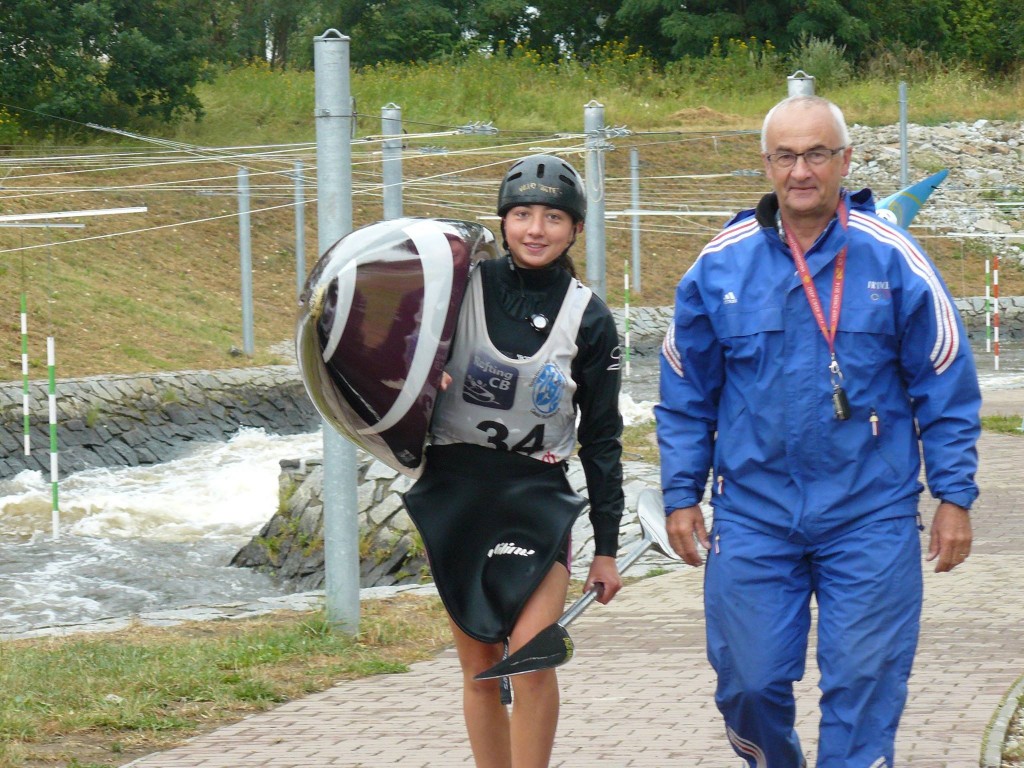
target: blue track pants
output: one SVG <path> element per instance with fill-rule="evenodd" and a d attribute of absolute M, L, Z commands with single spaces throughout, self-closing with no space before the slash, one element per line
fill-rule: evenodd
<path fill-rule="evenodd" d="M 817 768 L 892 768 L 896 731 L 907 696 L 907 685 L 917 644 L 922 597 L 921 545 L 915 517 L 905 517 L 871 523 L 816 544 L 796 544 L 729 521 L 715 521 L 705 579 L 708 657 L 718 676 L 716 701 L 734 749 L 753 768 L 800 768 L 805 761 L 794 725 L 797 716 L 792 684 L 803 677 L 811 622 L 811 597 L 817 604 L 817 657 L 822 695 Z"/>

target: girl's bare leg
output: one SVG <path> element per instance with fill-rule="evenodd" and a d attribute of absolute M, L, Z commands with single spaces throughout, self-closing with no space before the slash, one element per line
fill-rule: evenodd
<path fill-rule="evenodd" d="M 546 768 L 549 763 L 555 737 L 559 712 L 559 692 L 556 673 L 554 668 L 511 677 L 514 695 L 511 722 L 511 751 L 513 768 Z M 556 621 L 564 611 L 569 575 L 565 566 L 556 563 L 526 604 L 510 638 L 510 654 L 514 652 L 543 629 Z"/>
<path fill-rule="evenodd" d="M 500 699 L 500 679 L 477 681 L 473 679 L 474 675 L 491 667 L 502 658 L 504 645 L 483 643 L 467 635 L 453 622 L 449 620 L 463 674 L 463 712 L 471 747 L 477 768 L 512 768 L 509 714 L 505 706 Z"/>
<path fill-rule="evenodd" d="M 512 717 L 500 700 L 500 679 L 476 681 L 474 676 L 496 664 L 502 658 L 504 645 L 483 643 L 467 635 L 450 619 L 450 624 L 463 675 L 463 711 L 471 747 L 477 768 L 546 768 L 549 762 L 557 726 L 559 707 L 559 693 L 555 671 L 551 669 L 511 677 L 514 695 Z M 556 621 L 564 611 L 569 575 L 564 565 L 556 564 L 526 603 L 510 638 L 510 654 L 514 652 L 543 629 Z"/>

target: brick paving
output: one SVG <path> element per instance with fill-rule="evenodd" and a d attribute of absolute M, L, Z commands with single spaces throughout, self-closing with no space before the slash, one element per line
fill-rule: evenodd
<path fill-rule="evenodd" d="M 559 672 L 563 708 L 551 766 L 739 768 L 742 764 L 728 746 L 712 697 L 715 682 L 704 655 L 701 570 L 679 569 L 629 585 L 610 606 L 594 605 L 570 627 L 578 652 Z M 987 726 L 1024 668 L 1024 636 L 1020 601 L 1024 564 L 1024 522 L 1020 507 L 1024 494 L 1024 443 L 1020 437 L 985 434 L 980 442 L 982 495 L 974 511 L 975 545 L 967 565 L 949 574 L 935 574 L 925 562 L 925 604 L 920 645 L 897 743 L 897 765 L 918 768 L 969 768 L 980 764 Z M 448 651 L 403 673 L 350 681 L 198 737 L 181 747 L 135 760 L 132 768 L 383 768 L 437 768 L 473 765 L 461 720 L 459 671 L 453 651 Z M 812 767 L 817 739 L 817 676 L 812 647 L 807 676 L 798 686 L 798 730 Z M 928 523 L 935 505 L 928 498 L 921 505 Z"/>

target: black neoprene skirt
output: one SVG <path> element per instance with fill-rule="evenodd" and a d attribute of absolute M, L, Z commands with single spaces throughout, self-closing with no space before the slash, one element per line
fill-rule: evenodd
<path fill-rule="evenodd" d="M 433 446 L 427 450 L 425 472 L 404 497 L 407 510 L 422 536 L 437 589 L 450 616 L 467 635 L 484 642 L 501 642 L 509 636 L 526 601 L 548 573 L 586 502 L 570 487 L 563 464 L 549 464 L 514 453 L 470 445 Z"/>

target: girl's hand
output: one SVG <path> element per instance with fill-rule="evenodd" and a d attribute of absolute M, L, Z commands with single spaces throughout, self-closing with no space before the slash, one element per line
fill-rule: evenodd
<path fill-rule="evenodd" d="M 618 570 L 615 558 L 610 556 L 595 556 L 591 565 L 587 579 L 584 585 L 584 592 L 588 592 L 600 586 L 600 591 L 596 598 L 599 603 L 606 604 L 610 602 L 622 587 L 622 580 Z"/>

